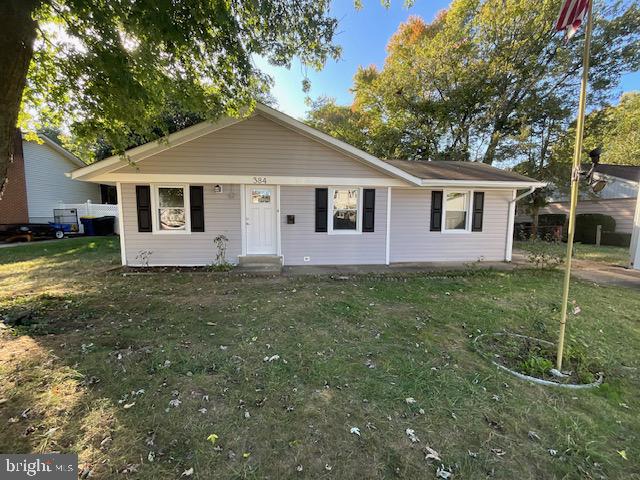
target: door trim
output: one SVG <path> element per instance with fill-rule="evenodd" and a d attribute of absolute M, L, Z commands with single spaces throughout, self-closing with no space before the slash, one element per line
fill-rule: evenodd
<path fill-rule="evenodd" d="M 242 198 L 241 205 L 241 225 L 242 247 L 242 256 L 259 255 L 268 255 L 281 256 L 281 242 L 280 207 L 280 185 L 264 184 L 255 185 L 250 184 L 241 184 L 241 191 Z M 276 197 L 276 201 L 274 207 L 275 238 L 275 253 L 271 254 L 253 253 L 248 252 L 249 235 L 246 221 L 248 208 L 247 199 L 249 191 L 254 187 L 256 188 L 265 187 L 271 189 L 273 193 Z"/>

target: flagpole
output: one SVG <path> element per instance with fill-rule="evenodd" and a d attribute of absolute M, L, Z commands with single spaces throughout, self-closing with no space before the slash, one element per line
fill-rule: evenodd
<path fill-rule="evenodd" d="M 580 176 L 580 163 L 583 139 L 589 65 L 590 47 L 593 21 L 592 14 L 593 0 L 590 0 L 587 15 L 587 22 L 583 58 L 583 68 L 576 131 L 576 137 L 571 178 L 571 195 L 568 232 L 562 301 L 560 328 L 556 364 L 557 371 L 561 371 L 563 358 L 564 341 L 567 316 L 567 308 L 569 300 L 569 293 L 575 225 L 576 210 L 578 199 L 578 191 Z"/>

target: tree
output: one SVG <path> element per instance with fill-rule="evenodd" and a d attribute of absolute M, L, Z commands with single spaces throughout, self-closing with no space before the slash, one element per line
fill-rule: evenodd
<path fill-rule="evenodd" d="M 507 159 L 514 163 L 521 163 L 528 155 L 521 144 L 539 142 L 545 136 L 538 131 L 550 116 L 546 111 L 551 105 L 559 108 L 551 114 L 554 130 L 568 127 L 577 98 L 584 29 L 567 44 L 551 30 L 559 10 L 556 0 L 453 0 L 449 8 L 441 13 L 429 24 L 414 16 L 399 27 L 389 43 L 384 68 L 360 68 L 355 76 L 353 110 L 369 121 L 365 126 L 357 125 L 371 136 L 371 142 L 389 157 L 442 159 L 477 160 L 490 164 Z M 640 65 L 640 6 L 634 1 L 597 2 L 590 71 L 591 90 L 590 105 L 599 105 L 606 101 L 624 72 L 637 70 Z M 518 151 L 524 157 L 513 157 Z"/>
<path fill-rule="evenodd" d="M 250 107 L 256 96 L 268 91 L 269 79 L 252 65 L 252 55 L 262 55 L 275 65 L 288 65 L 295 55 L 306 65 L 319 69 L 329 57 L 338 58 L 341 49 L 332 42 L 338 21 L 328 15 L 329 0 L 263 0 L 259 2 L 246 0 L 3 0 L 0 4 L 0 126 L 0 188 L 5 185 L 7 167 L 12 155 L 10 142 L 21 111 L 20 123 L 25 124 L 33 111 L 45 123 L 83 121 L 72 125 L 73 133 L 80 138 L 100 138 L 119 153 L 131 144 L 131 135 L 151 136 L 158 127 L 166 130 L 166 122 L 161 121 L 169 102 L 176 106 L 177 111 L 190 112 L 200 118 L 214 118 L 222 114 L 239 115 L 244 107 Z"/>
<path fill-rule="evenodd" d="M 614 106 L 606 106 L 588 114 L 585 121 L 584 147 L 582 154 L 583 163 L 589 162 L 588 152 L 597 147 L 602 147 L 601 162 L 607 164 L 635 165 L 640 167 L 640 92 L 629 92 L 622 95 L 618 104 Z M 575 135 L 575 124 L 572 124 L 560 140 L 554 149 L 553 162 L 563 167 L 570 163 Z"/>

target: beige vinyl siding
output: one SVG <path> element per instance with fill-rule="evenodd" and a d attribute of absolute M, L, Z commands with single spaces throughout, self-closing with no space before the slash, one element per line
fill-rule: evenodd
<path fill-rule="evenodd" d="M 386 218 L 387 188 L 376 188 L 374 227 L 374 232 L 365 232 L 358 234 L 341 234 L 315 233 L 315 189 L 310 187 L 281 186 L 280 195 L 282 251 L 286 265 L 339 265 L 362 264 L 384 264 L 386 259 Z M 295 224 L 291 225 L 286 222 L 286 215 L 295 215 Z M 304 262 L 304 256 L 310 257 L 310 261 Z"/>
<path fill-rule="evenodd" d="M 132 166 L 121 167 L 115 173 L 168 174 L 279 176 L 382 178 L 389 177 L 363 163 L 264 117 L 256 115 L 244 121 L 175 147 L 143 160 L 137 164 L 137 168 Z"/>
<path fill-rule="evenodd" d="M 23 141 L 24 162 L 29 220 L 34 223 L 45 223 L 53 220 L 53 209 L 58 207 L 60 202 L 72 204 L 83 203 L 89 200 L 95 203 L 100 203 L 101 199 L 99 185 L 83 182 L 75 181 L 65 176 L 65 173 L 75 170 L 78 166 L 46 144 L 39 144 L 33 141 Z"/>
<path fill-rule="evenodd" d="M 601 214 L 608 215 L 614 218 L 616 222 L 616 232 L 631 233 L 633 229 L 633 221 L 636 203 L 636 198 L 621 198 L 618 199 L 579 200 L 577 208 L 577 214 Z M 549 204 L 539 211 L 540 214 L 558 214 L 565 213 L 568 217 L 569 209 L 569 202 L 555 202 Z M 517 221 L 522 222 L 532 221 L 530 215 L 517 215 Z"/>
<path fill-rule="evenodd" d="M 135 257 L 141 251 L 148 250 L 152 252 L 149 262 L 150 265 L 208 265 L 214 262 L 216 254 L 213 239 L 220 234 L 226 235 L 229 240 L 227 248 L 227 260 L 235 264 L 241 252 L 241 198 L 239 185 L 223 185 L 223 193 L 213 193 L 213 185 L 204 185 L 204 194 L 205 232 L 196 232 L 188 234 L 159 234 L 138 232 L 135 184 L 122 184 L 122 206 L 125 237 L 126 260 L 128 265 L 140 265 L 140 260 Z"/>
<path fill-rule="evenodd" d="M 450 261 L 474 261 L 480 259 L 488 261 L 499 261 L 505 259 L 505 254 L 508 212 L 508 202 L 512 197 L 512 190 L 485 190 L 485 200 L 482 232 L 447 233 L 430 231 L 431 190 L 392 188 L 391 219 L 390 262 L 427 262 Z"/>

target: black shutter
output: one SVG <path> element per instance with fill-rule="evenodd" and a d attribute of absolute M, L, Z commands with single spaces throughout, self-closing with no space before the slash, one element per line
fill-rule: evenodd
<path fill-rule="evenodd" d="M 375 189 L 363 189 L 363 223 L 362 232 L 374 232 L 375 203 Z"/>
<path fill-rule="evenodd" d="M 190 215 L 191 232 L 205 232 L 204 214 L 203 186 L 189 186 L 190 198 Z"/>
<path fill-rule="evenodd" d="M 149 185 L 136 185 L 136 201 L 137 207 L 138 229 L 139 232 L 152 232 L 151 192 Z"/>
<path fill-rule="evenodd" d="M 483 225 L 484 194 L 484 192 L 474 192 L 473 197 L 473 202 L 472 225 L 472 231 L 477 232 L 482 231 Z"/>
<path fill-rule="evenodd" d="M 431 206 L 430 229 L 432 231 L 441 231 L 442 227 L 442 215 L 443 191 L 432 191 L 431 200 Z"/>
<path fill-rule="evenodd" d="M 328 202 L 328 188 L 315 188 L 315 204 L 316 208 L 315 215 L 315 232 L 327 232 Z"/>

